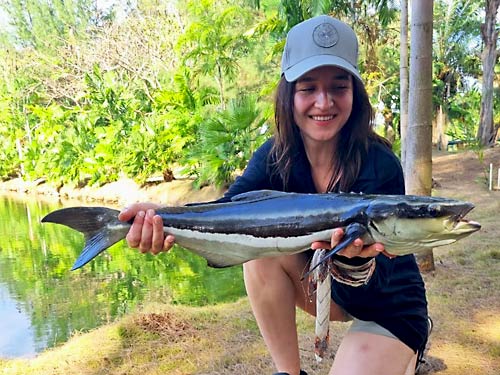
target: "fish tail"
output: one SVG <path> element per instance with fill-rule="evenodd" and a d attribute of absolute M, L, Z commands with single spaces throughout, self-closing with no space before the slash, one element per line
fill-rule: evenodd
<path fill-rule="evenodd" d="M 85 265 L 103 251 L 124 238 L 130 227 L 130 224 L 119 221 L 117 218 L 119 211 L 103 207 L 72 207 L 54 211 L 45 216 L 41 221 L 54 223 L 64 225 L 80 232 L 84 235 L 85 241 L 85 245 L 83 250 L 74 264 L 71 270 L 75 270 Z"/>

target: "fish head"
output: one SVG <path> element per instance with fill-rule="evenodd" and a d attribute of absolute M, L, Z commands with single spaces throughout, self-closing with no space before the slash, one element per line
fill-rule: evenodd
<path fill-rule="evenodd" d="M 444 198 L 416 196 L 402 196 L 389 198 L 393 202 L 379 203 L 370 208 L 375 212 L 369 224 L 370 228 L 370 233 L 375 241 L 383 243 L 389 253 L 401 255 L 450 244 L 479 230 L 482 226 L 475 221 L 464 219 L 465 215 L 475 207 L 472 203 Z"/>

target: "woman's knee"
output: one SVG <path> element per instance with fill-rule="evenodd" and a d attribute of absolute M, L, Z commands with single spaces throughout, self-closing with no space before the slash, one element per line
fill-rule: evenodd
<path fill-rule="evenodd" d="M 257 285 L 264 285 L 268 283 L 275 277 L 277 273 L 281 273 L 283 272 L 277 258 L 267 258 L 265 259 L 257 259 L 249 261 L 243 264 L 243 269 L 244 279 L 246 284 Z"/>
<path fill-rule="evenodd" d="M 348 332 L 342 341 L 336 354 L 330 375 L 339 374 L 366 375 L 399 375 L 404 374 L 414 356 L 413 350 L 397 339 L 381 335 L 365 332 Z"/>
<path fill-rule="evenodd" d="M 245 285 L 250 298 L 253 291 L 259 294 L 265 293 L 270 295 L 283 294 L 289 297 L 293 296 L 302 298 L 304 291 L 302 277 L 302 270 L 307 262 L 307 260 L 300 256 L 301 254 L 294 255 L 259 259 L 246 262 L 243 266 Z"/>

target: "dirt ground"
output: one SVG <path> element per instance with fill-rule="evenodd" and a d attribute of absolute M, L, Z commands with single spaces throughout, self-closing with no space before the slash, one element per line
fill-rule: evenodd
<path fill-rule="evenodd" d="M 446 192 L 450 192 L 455 194 L 458 192 L 467 196 L 477 197 L 477 194 L 482 195 L 488 191 L 488 183 L 489 168 L 490 162 L 493 166 L 493 187 L 497 189 L 497 178 L 500 167 L 500 147 L 495 147 L 480 152 L 470 151 L 465 151 L 454 153 L 436 153 L 433 158 L 433 180 L 437 183 L 436 190 Z"/>
<path fill-rule="evenodd" d="M 427 285 L 429 300 L 429 310 L 434 319 L 436 327 L 430 341 L 427 363 L 419 374 L 500 374 L 500 227 L 498 223 L 500 216 L 500 190 L 497 184 L 500 170 L 500 146 L 480 153 L 471 151 L 437 155 L 433 158 L 433 178 L 435 185 L 435 195 L 458 198 L 472 202 L 477 207 L 467 216 L 483 224 L 480 232 L 451 246 L 435 249 L 436 269 L 432 274 L 423 275 Z M 489 190 L 489 178 L 490 162 L 493 168 L 492 191 Z"/>

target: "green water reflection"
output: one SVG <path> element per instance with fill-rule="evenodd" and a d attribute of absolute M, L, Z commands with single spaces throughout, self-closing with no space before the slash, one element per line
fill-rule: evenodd
<path fill-rule="evenodd" d="M 5 327 L 15 327 L 15 337 L 7 337 L 3 334 L 0 343 L 0 357 L 26 356 L 63 342 L 76 330 L 87 330 L 111 321 L 141 303 L 158 301 L 178 304 L 201 305 L 232 301 L 244 295 L 241 266 L 215 270 L 206 266 L 205 260 L 181 248 L 174 248 L 171 252 L 157 256 L 144 255 L 128 248 L 122 243 L 117 244 L 80 270 L 69 271 L 82 248 L 83 240 L 81 235 L 62 226 L 51 224 L 40 224 L 40 219 L 49 212 L 61 206 L 56 203 L 50 204 L 34 201 L 21 201 L 4 197 L 0 197 L 0 316 Z M 15 307 L 17 315 L 10 312 Z M 29 321 L 27 325 L 19 320 Z M 30 331 L 21 334 L 23 329 Z"/>

